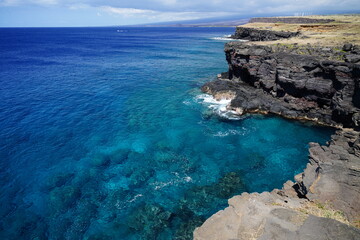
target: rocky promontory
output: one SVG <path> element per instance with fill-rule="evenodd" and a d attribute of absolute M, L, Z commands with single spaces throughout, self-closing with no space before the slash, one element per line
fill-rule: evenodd
<path fill-rule="evenodd" d="M 216 80 L 206 84 L 201 88 L 204 92 L 216 95 L 225 94 L 232 91 L 234 97 L 228 107 L 239 114 L 256 112 L 271 113 L 294 119 L 309 119 L 323 124 L 335 126 L 340 124 L 345 127 L 357 127 L 360 123 L 360 68 L 359 64 L 329 60 L 307 54 L 302 55 L 291 52 L 277 51 L 277 47 L 259 46 L 246 43 L 232 42 L 225 45 L 226 58 L 229 65 L 229 71 L 223 74 Z M 348 55 L 354 55 L 350 50 Z M 358 47 L 350 47 L 353 49 Z"/>
<path fill-rule="evenodd" d="M 290 38 L 299 35 L 299 32 L 294 32 L 276 31 L 262 30 L 243 27 L 237 27 L 234 35 L 232 35 L 232 38 L 239 39 L 254 41 L 270 41 Z"/>
<path fill-rule="evenodd" d="M 279 115 L 283 117 L 313 122 L 339 128 L 325 147 L 315 143 L 309 143 L 309 162 L 302 173 L 294 177 L 295 182 L 288 180 L 281 189 L 275 189 L 271 192 L 255 193 L 244 193 L 229 200 L 229 207 L 213 215 L 200 227 L 194 231 L 194 239 L 305 239 L 360 239 L 360 206 L 358 202 L 360 198 L 360 107 L 360 49 L 358 45 L 359 35 L 353 43 L 343 42 L 339 46 L 336 41 L 332 41 L 332 35 L 328 38 L 324 37 L 324 44 L 320 44 L 318 39 L 313 40 L 309 32 L 280 37 L 278 43 L 271 37 L 260 37 L 261 34 L 277 36 L 278 31 L 264 30 L 260 24 L 258 29 L 242 27 L 237 29 L 238 38 L 246 37 L 250 42 L 231 42 L 225 45 L 225 53 L 229 68 L 227 72 L 218 75 L 217 79 L 202 86 L 202 91 L 212 95 L 217 99 L 232 99 L 227 109 L 234 114 L 241 115 L 255 113 Z M 266 44 L 258 41 L 271 41 Z M 248 32 L 242 36 L 244 29 Z M 353 37 L 343 37 L 348 40 Z M 281 28 L 287 29 L 286 25 Z"/>

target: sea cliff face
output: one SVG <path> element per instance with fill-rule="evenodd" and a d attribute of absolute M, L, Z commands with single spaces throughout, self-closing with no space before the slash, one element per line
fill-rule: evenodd
<path fill-rule="evenodd" d="M 288 118 L 303 119 L 310 119 L 325 124 L 335 126 L 340 124 L 345 127 L 357 127 L 360 123 L 360 88 L 359 84 L 360 74 L 360 65 L 353 63 L 336 61 L 324 59 L 316 55 L 300 55 L 282 48 L 264 46 L 260 46 L 243 43 L 232 42 L 225 45 L 226 58 L 229 65 L 229 71 L 223 74 L 216 80 L 206 84 L 201 88 L 205 93 L 215 94 L 228 91 L 237 93 L 229 107 L 235 110 L 239 113 L 260 112 L 277 114 Z M 350 52 L 343 57 L 357 54 L 357 52 Z"/>
<path fill-rule="evenodd" d="M 237 27 L 235 33 L 232 37 L 236 39 L 250 40 L 253 41 L 270 41 L 290 38 L 299 35 L 299 33 L 297 32 L 289 32 L 277 31 L 261 30 L 249 28 L 241 27 Z"/>
<path fill-rule="evenodd" d="M 286 45 L 263 45 L 248 43 L 231 42 L 225 45 L 225 54 L 230 69 L 226 72 L 218 75 L 217 79 L 202 86 L 202 91 L 212 95 L 217 99 L 232 97 L 231 103 L 227 106 L 228 110 L 239 115 L 251 113 L 276 114 L 291 119 L 306 120 L 340 128 L 332 137 L 327 146 L 321 146 L 317 143 L 310 143 L 309 154 L 309 161 L 304 172 L 295 177 L 295 182 L 287 181 L 281 190 L 276 189 L 271 192 L 255 193 L 244 193 L 229 200 L 229 207 L 213 215 L 200 227 L 194 231 L 194 239 L 345 239 L 360 239 L 359 221 L 360 217 L 360 208 L 358 202 L 360 198 L 360 135 L 358 131 L 360 124 L 360 52 L 358 47 L 351 44 L 336 47 Z M 275 40 L 270 37 L 258 37 L 262 34 L 269 36 L 276 36 L 277 32 L 253 30 L 247 29 L 251 41 Z M 238 28 L 235 35 L 242 36 L 243 29 Z"/>

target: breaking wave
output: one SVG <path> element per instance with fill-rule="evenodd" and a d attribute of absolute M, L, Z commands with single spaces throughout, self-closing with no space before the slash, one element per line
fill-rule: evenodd
<path fill-rule="evenodd" d="M 197 96 L 196 97 L 196 101 L 202 104 L 212 111 L 215 114 L 223 118 L 231 120 L 239 120 L 244 118 L 243 116 L 239 115 L 236 111 L 232 110 L 231 111 L 228 107 L 231 101 L 231 99 L 225 99 L 217 100 L 212 96 L 208 94 L 201 94 Z"/>

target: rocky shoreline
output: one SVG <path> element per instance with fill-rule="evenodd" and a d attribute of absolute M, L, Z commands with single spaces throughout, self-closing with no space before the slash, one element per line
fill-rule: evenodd
<path fill-rule="evenodd" d="M 299 34 L 299 32 L 289 32 L 277 31 L 263 30 L 250 28 L 242 27 L 237 27 L 234 35 L 232 35 L 232 38 L 237 39 L 247 40 L 254 41 L 270 41 L 282 39 L 286 39 L 300 35 Z"/>
<path fill-rule="evenodd" d="M 321 146 L 316 143 L 310 143 L 309 163 L 303 173 L 295 176 L 295 182 L 287 181 L 281 190 L 276 189 L 271 192 L 244 194 L 229 199 L 229 207 L 213 215 L 200 227 L 194 231 L 194 239 L 360 239 L 360 206 L 357 201 L 360 197 L 360 137 L 358 132 L 360 124 L 360 48 L 349 43 L 339 47 L 284 45 L 258 45 L 251 43 L 231 42 L 225 45 L 226 59 L 229 65 L 228 72 L 220 74 L 217 79 L 204 85 L 202 91 L 212 95 L 217 99 L 232 99 L 227 109 L 238 115 L 252 113 L 275 114 L 288 118 L 313 121 L 317 123 L 339 128 L 329 142 L 328 146 Z M 251 41 L 276 40 L 269 36 L 277 36 L 278 32 L 254 29 L 246 29 Z M 299 34 L 281 33 L 283 36 L 294 37 Z M 241 32 L 245 28 L 238 28 L 234 36 Z"/>
<path fill-rule="evenodd" d="M 289 181 L 285 183 L 282 189 L 275 189 L 271 192 L 255 193 L 244 193 L 239 196 L 235 196 L 229 200 L 229 207 L 215 214 L 194 232 L 194 240 L 213 239 L 294 239 L 360 239 L 360 229 L 350 225 L 359 226 L 360 205 L 357 203 L 360 198 L 360 163 L 359 158 L 360 142 L 359 133 L 350 129 L 338 130 L 332 137 L 329 146 L 321 146 L 316 143 L 310 143 L 309 156 L 309 162 L 304 172 L 295 177 L 296 182 Z"/>
<path fill-rule="evenodd" d="M 229 65 L 229 71 L 220 75 L 219 79 L 205 84 L 202 88 L 203 92 L 215 95 L 219 98 L 221 94 L 234 96 L 228 107 L 239 114 L 258 112 L 275 114 L 289 118 L 298 119 L 308 119 L 323 124 L 332 126 L 355 127 L 360 124 L 360 88 L 359 84 L 360 68 L 358 64 L 343 62 L 323 60 L 316 56 L 295 54 L 284 52 L 277 52 L 270 47 L 253 45 L 245 43 L 232 42 L 225 45 L 226 58 Z"/>

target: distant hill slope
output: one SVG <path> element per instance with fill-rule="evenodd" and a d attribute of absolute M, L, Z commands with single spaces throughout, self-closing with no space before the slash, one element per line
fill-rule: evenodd
<path fill-rule="evenodd" d="M 219 19 L 208 19 L 192 20 L 176 22 L 170 22 L 156 23 L 150 24 L 132 25 L 132 27 L 234 27 L 240 25 L 246 24 L 249 20 L 249 18 L 239 18 L 237 19 L 230 19 L 232 20 L 227 19 L 223 20 Z"/>
<path fill-rule="evenodd" d="M 306 17 L 256 17 L 250 19 L 249 23 L 261 22 L 264 23 L 278 23 L 297 24 L 313 24 L 317 23 L 318 24 L 325 23 L 329 23 L 335 21 L 334 19 L 317 19 Z"/>

